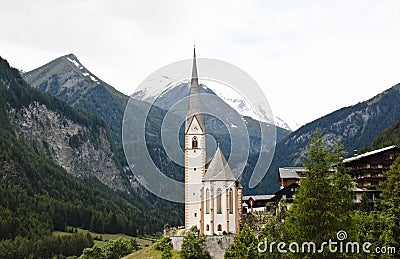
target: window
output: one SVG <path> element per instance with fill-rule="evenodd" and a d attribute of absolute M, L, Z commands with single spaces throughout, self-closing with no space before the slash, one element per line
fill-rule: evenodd
<path fill-rule="evenodd" d="M 210 191 L 207 187 L 206 194 L 206 213 L 209 214 L 210 212 Z"/>
<path fill-rule="evenodd" d="M 221 202 L 222 192 L 220 188 L 218 188 L 217 191 L 217 198 L 216 196 L 217 202 L 216 200 L 217 206 L 217 214 L 222 214 L 222 207 Z"/>
<path fill-rule="evenodd" d="M 194 213 L 194 217 L 197 217 L 197 213 Z"/>
<path fill-rule="evenodd" d="M 198 141 L 196 136 L 195 135 L 192 139 L 192 148 L 197 148 L 198 146 Z"/>
<path fill-rule="evenodd" d="M 217 227 L 217 231 L 222 231 L 222 225 L 220 223 Z"/>
<path fill-rule="evenodd" d="M 229 190 L 229 207 L 228 205 L 229 213 L 232 214 L 233 214 L 233 192 L 231 187 Z"/>
<path fill-rule="evenodd" d="M 206 227 L 206 231 L 209 231 L 209 225 L 207 223 Z"/>

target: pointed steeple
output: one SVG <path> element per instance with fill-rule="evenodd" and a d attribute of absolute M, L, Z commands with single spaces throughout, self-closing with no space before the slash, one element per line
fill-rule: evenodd
<path fill-rule="evenodd" d="M 195 45 L 194 48 L 193 62 L 192 69 L 192 82 L 194 79 L 198 81 L 197 68 L 196 54 L 195 49 Z"/>
<path fill-rule="evenodd" d="M 205 132 L 205 122 L 204 115 L 202 112 L 201 106 L 201 102 L 198 79 L 197 66 L 195 47 L 194 48 L 194 52 L 192 70 L 192 75 L 190 87 L 189 104 L 189 108 L 187 114 L 187 120 L 186 127 L 188 127 L 192 119 L 192 116 L 196 116 L 196 117 L 199 122 L 201 128 L 202 128 L 203 132 Z"/>

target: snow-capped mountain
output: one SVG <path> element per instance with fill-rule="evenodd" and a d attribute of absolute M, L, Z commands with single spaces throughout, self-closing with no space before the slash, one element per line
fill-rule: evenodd
<path fill-rule="evenodd" d="M 188 90 L 190 82 L 187 80 L 178 85 L 172 85 L 166 76 L 159 83 L 164 86 L 162 90 L 158 87 L 153 87 L 145 88 L 135 92 L 132 96 L 136 99 L 149 102 L 162 97 L 163 101 L 156 101 L 155 105 L 159 106 L 160 108 L 167 109 L 173 104 L 169 103 L 173 100 L 166 101 L 166 94 L 172 98 L 177 99 L 186 97 L 189 91 Z M 260 121 L 260 117 L 248 100 L 239 93 L 229 87 L 221 87 L 221 84 L 209 81 L 200 84 L 202 92 L 214 94 L 223 100 L 227 104 L 239 113 L 240 115 L 249 117 Z M 287 121 L 282 119 L 278 116 L 274 116 L 274 121 L 275 125 L 281 128 L 291 131 L 296 130 L 300 126 L 294 121 Z M 185 90 L 180 89 L 184 85 Z"/>
<path fill-rule="evenodd" d="M 292 131 L 296 131 L 301 125 L 298 124 L 295 120 L 291 119 L 283 119 L 279 116 L 275 116 L 275 125 L 282 128 Z"/>

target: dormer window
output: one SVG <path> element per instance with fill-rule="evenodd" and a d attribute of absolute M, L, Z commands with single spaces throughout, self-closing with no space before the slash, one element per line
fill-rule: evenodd
<path fill-rule="evenodd" d="M 198 146 L 198 141 L 196 136 L 195 135 L 192 139 L 192 148 L 197 148 Z"/>

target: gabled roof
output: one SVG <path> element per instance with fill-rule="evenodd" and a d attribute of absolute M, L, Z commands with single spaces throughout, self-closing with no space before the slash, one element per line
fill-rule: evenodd
<path fill-rule="evenodd" d="M 299 179 L 303 178 L 299 175 L 300 172 L 300 174 L 306 171 L 306 169 L 302 167 L 285 167 L 283 168 L 279 168 L 279 179 Z"/>
<path fill-rule="evenodd" d="M 379 149 L 378 149 L 359 155 L 349 158 L 343 160 L 343 163 L 345 163 L 358 160 L 369 156 L 383 152 L 389 150 L 396 149 L 400 149 L 394 145 L 383 148 Z"/>
<path fill-rule="evenodd" d="M 236 179 L 231 170 L 219 146 L 218 147 L 209 165 L 206 173 L 204 177 L 203 181 L 236 181 Z"/>
<path fill-rule="evenodd" d="M 273 195 L 255 195 L 243 196 L 242 200 L 245 201 L 247 201 L 251 199 L 254 201 L 268 201 L 276 196 L 274 195 L 276 194 L 271 194 Z"/>

